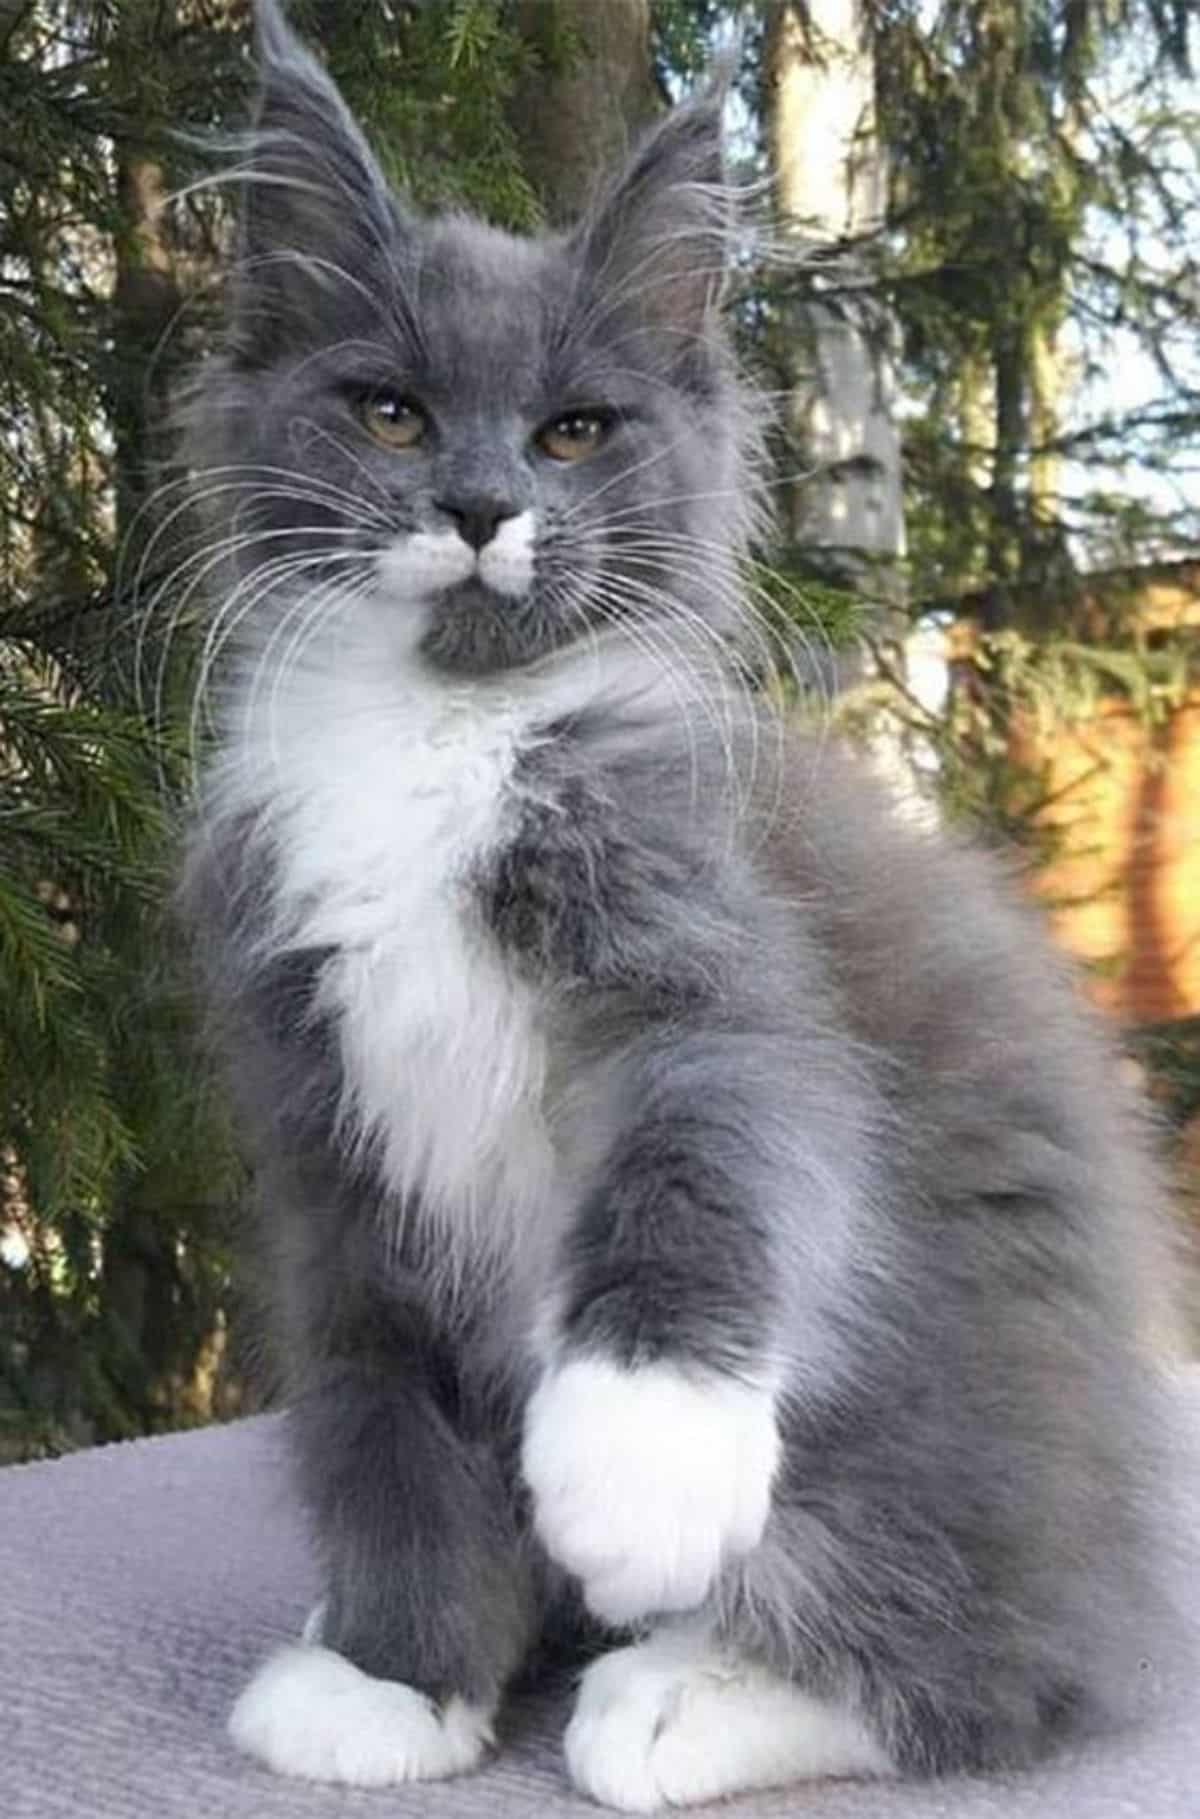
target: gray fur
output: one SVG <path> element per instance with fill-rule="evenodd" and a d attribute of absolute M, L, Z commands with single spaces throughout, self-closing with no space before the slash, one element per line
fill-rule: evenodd
<path fill-rule="evenodd" d="M 520 243 L 470 220 L 418 221 L 384 191 L 364 145 L 318 67 L 262 7 L 264 90 L 227 353 L 201 387 L 192 417 L 197 504 L 229 537 L 214 599 L 232 663 L 259 662 L 296 598 L 260 565 L 292 553 L 370 552 L 479 499 L 541 513 L 534 588 L 511 609 L 474 581 L 438 600 L 420 646 L 430 672 L 482 690 L 611 625 L 630 627 L 670 669 L 673 690 L 534 716 L 505 789 L 503 834 L 467 879 L 462 916 L 528 995 L 547 1044 L 546 1119 L 561 1166 L 556 1204 L 446 1286 L 447 1226 L 390 1196 L 374 1153 L 347 1138 L 339 1033 L 321 993 L 331 956 L 278 935 L 276 821 L 267 787 L 205 798 L 187 886 L 261 1172 L 267 1285 L 298 1473 L 329 1575 L 326 1639 L 368 1670 L 488 1704 L 571 1593 L 533 1541 L 515 1459 L 548 1308 L 556 1351 L 636 1363 L 667 1358 L 750 1376 L 766 1361 L 783 1374 L 785 1456 L 764 1541 L 719 1584 L 713 1607 L 729 1639 L 816 1690 L 855 1699 L 898 1764 L 916 1773 L 1027 1760 L 1069 1723 L 1118 1708 L 1160 1619 L 1153 1593 L 1156 1400 L 1142 1329 L 1165 1275 L 1155 1172 L 1109 1055 L 1028 915 L 982 857 L 899 828 L 860 777 L 824 745 L 782 744 L 740 696 L 719 645 L 739 624 L 735 565 L 756 515 L 754 407 L 738 389 L 714 311 L 720 262 L 717 115 L 703 102 L 668 120 L 573 236 Z M 346 402 L 353 388 L 388 382 L 416 392 L 438 413 L 437 445 L 406 465 L 366 442 Z M 570 401 L 606 403 L 622 427 L 588 463 L 554 472 L 528 455 L 530 430 Z"/>

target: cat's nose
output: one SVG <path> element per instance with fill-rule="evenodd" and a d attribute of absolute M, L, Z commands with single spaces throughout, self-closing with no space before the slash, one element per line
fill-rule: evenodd
<path fill-rule="evenodd" d="M 460 535 L 474 550 L 479 551 L 494 538 L 502 522 L 519 514 L 520 507 L 508 500 L 488 495 L 480 494 L 467 497 L 435 501 L 436 507 L 453 520 Z"/>

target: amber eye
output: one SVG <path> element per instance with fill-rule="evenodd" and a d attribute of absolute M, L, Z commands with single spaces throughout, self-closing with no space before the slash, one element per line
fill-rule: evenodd
<path fill-rule="evenodd" d="M 419 407 L 399 394 L 384 390 L 371 393 L 359 401 L 358 410 L 362 421 L 369 432 L 378 442 L 392 449 L 411 449 L 424 438 L 428 427 L 426 417 Z"/>
<path fill-rule="evenodd" d="M 576 410 L 567 412 L 546 424 L 537 434 L 535 441 L 544 453 L 560 462 L 574 462 L 588 457 L 600 447 L 611 432 L 614 420 L 610 412 L 599 410 Z"/>

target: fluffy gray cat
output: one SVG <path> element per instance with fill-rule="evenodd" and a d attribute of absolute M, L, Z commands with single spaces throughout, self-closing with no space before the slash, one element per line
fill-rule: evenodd
<path fill-rule="evenodd" d="M 816 1775 L 924 1774 L 1026 1762 L 1066 1729 L 1119 1713 L 1156 1618 L 1150 1526 L 1157 1396 L 1140 1333 L 1163 1270 L 1153 1171 L 1111 1063 L 1034 926 L 979 855 L 903 828 L 829 745 L 786 736 L 747 700 L 732 653 L 750 619 L 737 578 L 758 501 L 757 407 L 740 387 L 716 313 L 729 231 L 715 100 L 702 98 L 663 120 L 572 233 L 520 240 L 461 216 L 419 220 L 387 188 L 329 79 L 268 5 L 259 11 L 262 86 L 224 354 L 203 374 L 193 414 L 194 495 L 210 529 L 213 613 L 206 663 L 219 726 L 194 834 L 188 889 L 256 1155 L 264 1205 L 262 1270 L 286 1382 L 290 1451 L 323 1563 L 325 1594 L 303 1638 L 263 1667 L 232 1715 L 235 1741 L 281 1773 L 365 1785 L 465 1772 L 485 1760 L 505 1689 L 550 1637 L 592 1648 L 565 1737 L 569 1775 L 599 1801 L 638 1811 Z"/>

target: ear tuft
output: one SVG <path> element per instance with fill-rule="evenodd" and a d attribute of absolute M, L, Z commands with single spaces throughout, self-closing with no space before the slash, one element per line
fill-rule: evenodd
<path fill-rule="evenodd" d="M 634 313 L 667 346 L 673 340 L 676 355 L 684 358 L 708 332 L 724 286 L 736 215 L 733 194 L 725 179 L 721 123 L 724 83 L 672 111 L 645 139 L 579 231 L 583 255 L 601 283 L 613 311 Z"/>
<path fill-rule="evenodd" d="M 276 0 L 254 0 L 253 8 L 255 45 L 260 70 L 270 63 L 283 64 L 295 57 L 306 58 L 307 54 L 288 23 L 284 9 Z"/>
<path fill-rule="evenodd" d="M 355 276 L 386 240 L 396 217 L 387 186 L 365 140 L 328 73 L 294 35 L 277 0 L 255 0 L 255 19 L 260 88 L 242 189 L 240 247 L 235 286 L 235 336 L 250 355 L 260 326 L 273 324 L 272 339 L 276 342 L 280 315 L 300 326 L 311 316 L 315 287 L 356 283 Z"/>

